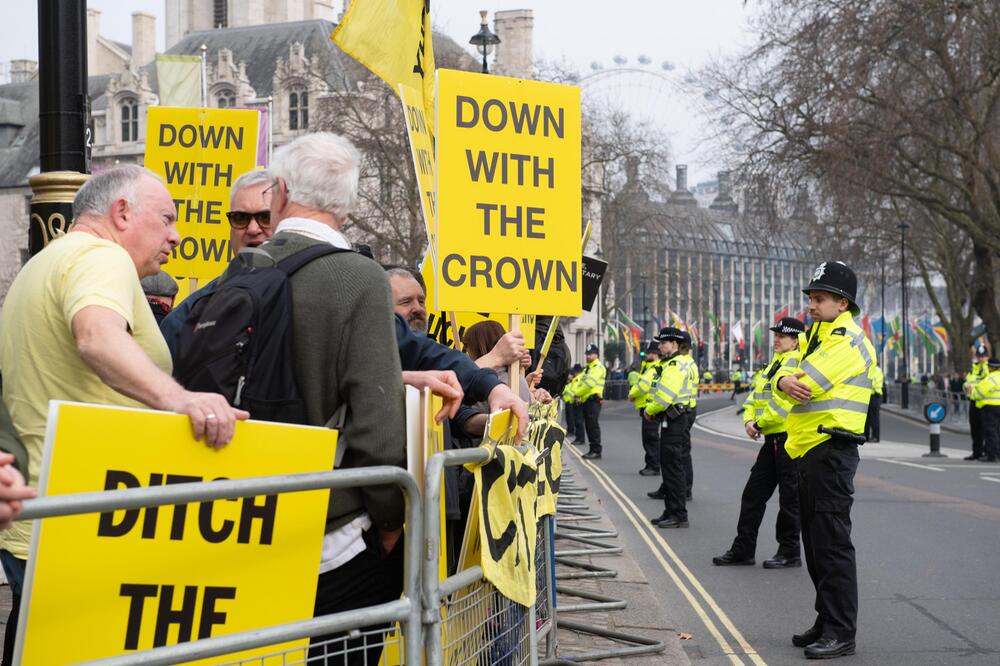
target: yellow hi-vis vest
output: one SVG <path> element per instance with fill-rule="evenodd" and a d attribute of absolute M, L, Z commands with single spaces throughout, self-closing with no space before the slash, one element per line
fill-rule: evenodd
<path fill-rule="evenodd" d="M 586 365 L 583 372 L 578 376 L 576 386 L 574 392 L 575 401 L 581 403 L 592 397 L 603 398 L 607 370 L 599 358 L 590 362 Z"/>
<path fill-rule="evenodd" d="M 574 400 L 575 390 L 575 385 L 579 376 L 580 375 L 576 375 L 567 382 L 562 393 L 562 398 L 564 402 L 573 404 Z"/>
<path fill-rule="evenodd" d="M 745 424 L 755 422 L 763 434 L 768 435 L 786 432 L 786 420 L 793 403 L 782 394 L 773 392 L 773 380 L 768 377 L 775 377 L 781 369 L 785 368 L 794 373 L 799 369 L 802 350 L 797 349 L 775 355 L 770 365 L 758 376 L 744 405 L 743 419 Z"/>
<path fill-rule="evenodd" d="M 883 394 L 884 386 L 884 374 L 879 365 L 878 367 L 877 361 L 872 363 L 869 373 L 869 378 L 871 381 L 874 393 L 881 396 Z"/>
<path fill-rule="evenodd" d="M 1000 406 L 1000 370 L 993 370 L 984 378 L 977 383 L 972 389 L 970 399 L 974 400 L 977 407 L 994 406 Z"/>
<path fill-rule="evenodd" d="M 658 380 L 662 367 L 662 361 L 650 361 L 645 363 L 646 367 L 634 386 L 632 386 L 629 392 L 629 397 L 634 400 L 635 407 L 639 410 L 643 410 L 652 398 L 655 391 L 655 387 Z"/>
<path fill-rule="evenodd" d="M 697 365 L 689 354 L 677 354 L 665 360 L 650 401 L 646 403 L 645 414 L 655 416 L 662 413 L 672 405 L 691 407 L 696 407 L 697 383 Z"/>
<path fill-rule="evenodd" d="M 872 388 L 868 374 L 875 357 L 874 349 L 862 330 L 855 322 L 850 312 L 844 312 L 833 321 L 814 323 L 808 337 L 808 346 L 800 362 L 799 368 L 780 368 L 773 381 L 774 393 L 793 403 L 786 422 L 787 438 L 785 448 L 791 458 L 800 458 L 814 447 L 829 439 L 830 435 L 817 432 L 819 425 L 859 434 L 863 432 Z M 780 379 L 799 372 L 806 374 L 798 379 L 812 389 L 812 399 L 801 404 L 781 391 L 778 385 Z"/>
<path fill-rule="evenodd" d="M 973 363 L 972 367 L 970 372 L 966 374 L 964 383 L 973 386 L 983 379 L 989 374 L 988 365 L 985 361 L 982 363 Z"/>

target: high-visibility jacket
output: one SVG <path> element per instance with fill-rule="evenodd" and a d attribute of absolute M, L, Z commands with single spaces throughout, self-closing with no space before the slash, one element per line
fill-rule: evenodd
<path fill-rule="evenodd" d="M 994 406 L 1000 406 L 1000 370 L 995 370 L 988 373 L 986 376 L 973 386 L 971 393 L 970 398 L 975 401 L 977 407 Z"/>
<path fill-rule="evenodd" d="M 774 393 L 792 402 L 786 424 L 786 450 L 791 458 L 800 458 L 811 449 L 829 439 L 830 435 L 816 432 L 819 425 L 859 434 L 863 433 L 873 386 L 868 374 L 875 357 L 874 348 L 848 310 L 831 322 L 815 322 L 810 330 L 807 347 L 803 355 L 798 369 L 780 368 L 773 381 Z M 781 378 L 800 372 L 806 373 L 798 379 L 812 389 L 812 399 L 801 404 L 781 391 L 778 385 Z"/>
<path fill-rule="evenodd" d="M 731 374 L 731 381 L 735 382 L 738 381 L 742 381 L 742 373 L 739 371 L 733 371 Z"/>
<path fill-rule="evenodd" d="M 713 376 L 711 372 L 707 371 L 705 371 L 702 375 L 702 382 L 705 383 L 711 383 L 713 380 Z"/>
<path fill-rule="evenodd" d="M 689 353 L 673 355 L 663 362 L 662 368 L 651 399 L 646 403 L 645 414 L 651 416 L 659 415 L 674 405 L 692 408 L 696 406 L 698 373 L 696 364 Z"/>
<path fill-rule="evenodd" d="M 877 362 L 873 362 L 869 374 L 869 379 L 871 380 L 873 391 L 876 394 L 881 396 L 883 394 L 884 386 L 884 374 Z"/>
<path fill-rule="evenodd" d="M 642 411 L 653 397 L 662 367 L 662 361 L 651 361 L 644 364 L 646 366 L 636 383 L 629 391 L 629 397 L 634 400 L 635 408 Z"/>
<path fill-rule="evenodd" d="M 970 398 L 973 402 L 975 407 L 980 407 L 981 405 L 976 400 L 971 397 L 971 389 L 977 385 L 981 381 L 989 374 L 988 365 L 985 361 L 982 363 L 973 363 L 971 371 L 966 374 L 964 383 L 970 392 Z"/>
<path fill-rule="evenodd" d="M 575 384 L 579 376 L 577 375 L 567 381 L 562 393 L 562 398 L 564 402 L 572 404 L 574 402 L 575 388 Z"/>
<path fill-rule="evenodd" d="M 745 424 L 755 422 L 763 434 L 768 435 L 785 432 L 787 416 L 793 404 L 782 394 L 776 394 L 773 390 L 773 379 L 782 367 L 794 372 L 798 370 L 802 353 L 798 348 L 787 352 L 776 354 L 766 369 L 758 374 L 744 403 L 743 420 Z"/>
<path fill-rule="evenodd" d="M 603 398 L 603 394 L 604 390 L 607 371 L 600 359 L 594 359 L 585 366 L 584 370 L 578 377 L 574 393 L 575 401 L 580 403 L 584 402 L 592 397 Z"/>

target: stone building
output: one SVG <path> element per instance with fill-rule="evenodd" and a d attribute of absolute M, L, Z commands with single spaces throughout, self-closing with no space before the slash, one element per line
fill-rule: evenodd
<path fill-rule="evenodd" d="M 271 103 L 272 146 L 279 147 L 314 127 L 317 111 L 333 95 L 363 95 L 368 73 L 329 39 L 338 10 L 346 8 L 348 0 L 336 8 L 332 0 L 166 0 L 166 54 L 201 55 L 205 46 L 207 106 L 224 108 Z M 142 163 L 145 147 L 147 109 L 159 103 L 155 59 L 156 20 L 143 12 L 132 13 L 132 45 L 124 44 L 100 36 L 100 11 L 88 9 L 88 56 L 93 172 L 120 163 Z M 11 64 L 11 82 L 0 87 L 0 300 L 27 255 L 28 204 L 31 194 L 26 179 L 38 171 L 38 89 L 34 61 L 16 61 Z M 519 77 L 532 76 L 531 9 L 496 12 L 494 29 L 504 38 L 495 55 L 494 72 Z M 436 59 L 458 68 L 478 71 L 478 60 L 466 48 L 443 34 L 434 33 Z M 474 26 L 475 12 L 470 11 L 470 27 Z"/>

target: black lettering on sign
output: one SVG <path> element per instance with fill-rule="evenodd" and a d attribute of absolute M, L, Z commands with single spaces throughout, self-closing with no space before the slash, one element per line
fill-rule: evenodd
<path fill-rule="evenodd" d="M 235 149 L 239 150 L 243 148 L 244 131 L 242 127 L 235 128 L 228 126 L 223 127 L 185 124 L 178 127 L 168 124 L 160 125 L 159 140 L 159 146 L 168 147 L 176 144 L 186 148 L 191 148 L 197 144 L 202 148 L 209 148 L 218 149 L 221 145 L 227 150 Z"/>
<path fill-rule="evenodd" d="M 420 40 L 418 45 L 415 64 L 411 72 L 418 74 L 423 79 L 425 75 L 424 73 L 423 58 L 425 38 L 425 29 L 427 13 L 429 12 L 429 0 L 425 0 L 420 19 L 421 23 L 420 28 Z"/>
<path fill-rule="evenodd" d="M 179 184 L 193 186 L 197 185 L 204 186 L 211 185 L 215 187 L 230 187 L 233 179 L 233 165 L 229 164 L 224 166 L 218 163 L 198 162 L 188 162 L 164 161 L 164 171 L 168 184 Z"/>
<path fill-rule="evenodd" d="M 505 483 L 508 492 L 513 493 L 518 487 L 522 489 L 537 483 L 537 471 L 525 464 L 518 466 L 514 461 L 508 474 L 506 457 L 502 449 L 498 448 L 495 459 L 481 468 L 481 503 L 488 551 L 494 561 L 499 562 L 511 546 L 515 546 L 515 564 L 520 563 L 522 552 L 525 556 L 529 572 L 533 567 L 532 558 L 527 557 L 528 545 L 525 540 L 526 527 L 520 494 L 516 495 L 517 512 L 521 525 L 520 530 L 512 519 L 498 536 L 493 534 L 489 517 L 490 513 L 490 504 L 489 497 L 491 488 L 497 483 Z"/>
<path fill-rule="evenodd" d="M 206 543 L 221 543 L 231 539 L 235 530 L 237 543 L 245 544 L 272 545 L 278 502 L 278 495 L 268 495 L 261 498 L 253 497 L 218 501 L 240 502 L 239 519 L 223 519 L 217 528 L 213 518 L 213 510 L 217 507 L 215 502 L 202 502 L 199 506 L 197 522 L 198 533 Z M 160 507 L 152 507 L 124 511 L 119 519 L 113 512 L 100 513 L 97 536 L 111 538 L 124 537 L 132 532 L 139 520 L 140 514 L 143 519 L 140 538 L 146 540 L 167 538 L 172 541 L 184 540 L 188 505 L 168 505 L 172 511 L 169 534 L 158 533 Z M 117 470 L 107 470 L 104 490 L 142 487 L 139 479 L 129 472 Z M 168 484 L 202 482 L 203 478 L 198 476 L 156 473 L 150 473 L 148 486 Z M 259 523 L 259 536 L 253 540 L 254 523 Z"/>
<path fill-rule="evenodd" d="M 468 281 L 469 287 L 481 287 L 492 288 L 494 279 L 502 289 L 513 289 L 524 287 L 534 290 L 576 291 L 578 286 L 578 265 L 575 261 L 567 263 L 557 260 L 502 257 L 495 264 L 489 256 L 473 255 L 467 258 L 455 252 L 444 257 L 441 272 L 443 280 L 450 286 L 456 287 L 464 285 Z"/>
<path fill-rule="evenodd" d="M 176 626 L 177 643 L 191 641 L 196 619 L 197 602 L 200 587 L 191 585 L 184 586 L 181 599 L 177 608 L 174 601 L 175 585 L 135 584 L 125 583 L 120 586 L 120 596 L 130 599 L 124 644 L 124 650 L 140 650 L 139 642 L 147 599 L 157 599 L 153 644 L 149 647 L 159 647 L 167 645 L 171 626 Z M 197 639 L 211 638 L 213 627 L 222 625 L 226 622 L 227 614 L 216 607 L 220 600 L 234 600 L 236 596 L 236 587 L 205 586 L 203 590 L 200 616 L 198 620 Z"/>
<path fill-rule="evenodd" d="M 515 134 L 526 134 L 534 136 L 540 132 L 545 137 L 552 135 L 561 139 L 565 136 L 565 110 L 561 107 L 554 109 L 546 105 L 522 103 L 519 104 L 513 100 L 505 101 L 493 98 L 488 99 L 480 105 L 477 99 L 459 94 L 456 98 L 456 110 L 455 123 L 458 128 L 472 128 L 481 123 L 487 129 L 493 132 L 503 132 L 510 126 Z"/>
<path fill-rule="evenodd" d="M 554 189 L 555 161 L 553 157 L 542 158 L 538 156 L 518 153 L 508 153 L 492 151 L 488 157 L 486 151 L 480 150 L 474 153 L 470 148 L 465 150 L 470 177 L 473 182 L 480 182 L 481 179 L 491 184 L 495 181 L 503 184 L 515 183 L 520 186 L 528 184 L 527 173 L 535 188 L 541 187 L 543 178 L 547 181 L 546 188 Z"/>
<path fill-rule="evenodd" d="M 509 236 L 537 239 L 545 239 L 545 235 L 541 228 L 544 224 L 544 220 L 540 217 L 545 214 L 545 209 L 540 207 L 524 207 L 518 204 L 508 208 L 507 204 L 477 203 L 475 207 L 483 213 L 483 235 L 491 235 L 491 229 L 495 231 L 496 227 L 491 225 L 492 219 L 491 213 L 498 212 L 497 218 L 500 236 L 505 237 Z"/>
<path fill-rule="evenodd" d="M 175 259 L 179 257 L 186 260 L 191 260 L 199 258 L 205 261 L 214 261 L 218 262 L 230 259 L 233 255 L 228 239 L 204 238 L 198 238 L 187 236 L 181 239 L 180 244 L 171 251 L 171 258 Z"/>
<path fill-rule="evenodd" d="M 424 114 L 422 110 L 412 105 L 407 104 L 406 107 L 406 116 L 408 127 L 411 131 L 423 134 L 428 134 Z"/>
<path fill-rule="evenodd" d="M 175 199 L 174 202 L 178 212 L 178 221 L 186 223 L 196 223 L 221 224 L 222 220 L 222 207 L 223 205 L 221 201 L 210 201 Z"/>

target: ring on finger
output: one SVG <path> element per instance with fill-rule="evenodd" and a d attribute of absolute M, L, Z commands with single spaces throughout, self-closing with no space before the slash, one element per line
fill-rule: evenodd
<path fill-rule="evenodd" d="M 212 413 L 208 413 L 205 418 L 208 420 L 217 418 L 216 414 Z"/>

